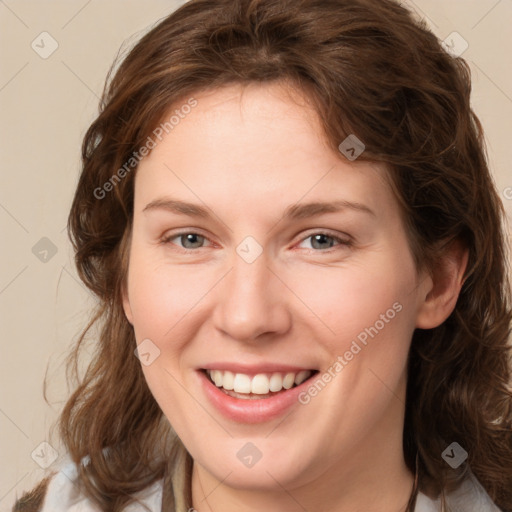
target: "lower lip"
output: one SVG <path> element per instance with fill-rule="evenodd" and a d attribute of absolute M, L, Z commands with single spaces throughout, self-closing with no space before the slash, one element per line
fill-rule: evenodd
<path fill-rule="evenodd" d="M 231 397 L 212 383 L 204 371 L 198 371 L 202 387 L 207 397 L 220 412 L 227 418 L 240 423 L 262 423 L 276 418 L 282 415 L 290 408 L 294 405 L 299 405 L 298 396 L 309 384 L 309 379 L 297 386 L 268 398 L 256 399 L 243 399 Z"/>

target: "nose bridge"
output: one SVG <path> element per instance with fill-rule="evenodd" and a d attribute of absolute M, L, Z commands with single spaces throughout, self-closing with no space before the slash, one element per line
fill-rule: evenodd
<path fill-rule="evenodd" d="M 289 314 L 286 303 L 285 288 L 273 274 L 266 254 L 259 250 L 249 242 L 245 246 L 243 241 L 233 254 L 231 270 L 226 276 L 216 305 L 215 320 L 216 327 L 235 339 L 242 340 L 252 340 L 265 333 L 283 333 L 290 327 Z"/>

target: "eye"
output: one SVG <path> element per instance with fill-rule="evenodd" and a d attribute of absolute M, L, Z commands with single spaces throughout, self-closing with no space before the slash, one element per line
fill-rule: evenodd
<path fill-rule="evenodd" d="M 198 233 L 190 232 L 175 233 L 162 237 L 161 244 L 172 244 L 186 251 L 191 251 L 205 247 L 205 241 L 212 245 L 206 237 Z M 310 235 L 302 240 L 299 247 L 310 239 L 310 247 L 304 247 L 307 249 L 311 249 L 316 252 L 321 251 L 327 251 L 337 245 L 346 247 L 351 245 L 351 240 L 342 238 L 325 232 L 318 232 Z"/>
<path fill-rule="evenodd" d="M 194 232 L 184 232 L 180 233 L 175 233 L 164 237 L 161 242 L 165 244 L 171 243 L 185 250 L 192 250 L 204 247 L 203 246 L 204 242 L 208 240 L 206 237 Z M 174 242 L 174 240 L 178 240 L 178 243 Z"/>
<path fill-rule="evenodd" d="M 337 236 L 331 235 L 328 233 L 318 232 L 320 233 L 315 233 L 305 238 L 301 243 L 301 244 L 307 241 L 307 240 L 311 240 L 310 248 L 322 251 L 322 250 L 331 249 L 335 244 L 345 246 L 350 246 L 352 242 L 348 239 L 344 239 Z"/>

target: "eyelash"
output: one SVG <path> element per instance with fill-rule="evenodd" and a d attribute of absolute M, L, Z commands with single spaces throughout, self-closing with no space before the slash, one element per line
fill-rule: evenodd
<path fill-rule="evenodd" d="M 312 252 L 321 253 L 330 253 L 337 249 L 335 248 L 340 246 L 349 247 L 353 245 L 353 241 L 347 238 L 345 239 L 333 234 L 328 231 L 317 231 L 319 232 L 314 232 L 305 237 L 300 240 L 300 244 L 304 241 L 317 235 L 324 235 L 338 243 L 338 245 L 327 249 L 316 249 L 312 248 L 307 250 Z M 173 243 L 170 241 L 181 236 L 191 234 L 198 235 L 211 243 L 211 242 L 206 236 L 194 231 L 184 231 L 175 233 L 162 237 L 160 244 L 165 245 Z M 193 249 L 188 249 L 180 246 L 176 246 L 180 252 L 191 253 L 203 248 L 205 247 L 200 247 Z"/>

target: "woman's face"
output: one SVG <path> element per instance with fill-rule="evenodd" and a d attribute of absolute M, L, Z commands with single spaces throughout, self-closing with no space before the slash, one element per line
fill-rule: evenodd
<path fill-rule="evenodd" d="M 140 164 L 135 181 L 134 223 L 124 309 L 135 331 L 145 378 L 156 401 L 203 472 L 236 488 L 273 489 L 303 485 L 333 471 L 350 479 L 354 468 L 367 465 L 382 455 L 401 458 L 407 356 L 411 338 L 419 318 L 428 280 L 417 275 L 396 200 L 385 179 L 385 167 L 348 158 L 327 148 L 317 115 L 297 92 L 276 83 L 248 86 L 241 97 L 241 86 L 232 85 L 195 96 L 198 104 L 170 130 Z"/>

